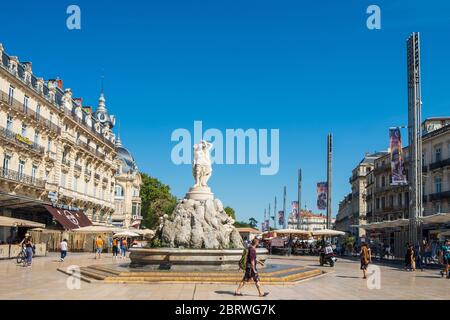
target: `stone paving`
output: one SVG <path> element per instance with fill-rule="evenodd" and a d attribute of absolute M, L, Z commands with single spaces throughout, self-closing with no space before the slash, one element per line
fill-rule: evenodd
<path fill-rule="evenodd" d="M 81 282 L 79 289 L 70 290 L 67 286 L 68 277 L 55 269 L 62 267 L 66 268 L 72 265 L 85 266 L 96 264 L 122 263 L 127 260 L 113 260 L 110 255 L 105 255 L 101 260 L 95 260 L 92 254 L 76 253 L 70 253 L 65 262 L 58 262 L 58 257 L 56 253 L 51 253 L 46 257 L 35 258 L 32 267 L 26 268 L 18 265 L 12 260 L 0 260 L 0 299 L 132 299 L 156 299 L 163 300 L 170 299 L 203 300 L 216 299 L 231 300 L 250 299 L 260 299 L 253 284 L 243 289 L 244 297 L 234 297 L 233 292 L 236 285 L 200 284 L 112 284 L 96 282 L 92 283 Z M 381 276 L 381 289 L 368 289 L 367 282 L 363 280 L 358 261 L 349 259 L 339 259 L 335 268 L 319 266 L 317 257 L 272 257 L 269 262 L 285 264 L 308 266 L 322 269 L 328 273 L 322 276 L 304 281 L 294 285 L 276 285 L 264 286 L 271 293 L 266 299 L 299 299 L 303 300 L 314 299 L 436 299 L 450 299 L 450 280 L 441 278 L 438 270 L 430 270 L 411 272 L 403 271 L 399 265 L 379 265 Z"/>

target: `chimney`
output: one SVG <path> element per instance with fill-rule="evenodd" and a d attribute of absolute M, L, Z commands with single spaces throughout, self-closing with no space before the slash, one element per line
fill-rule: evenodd
<path fill-rule="evenodd" d="M 1 58 L 1 54 L 4 52 L 4 48 L 1 42 L 0 44 L 0 56 Z"/>
<path fill-rule="evenodd" d="M 84 99 L 80 98 L 73 98 L 73 99 L 77 104 L 78 106 L 83 107 L 82 100 Z"/>
<path fill-rule="evenodd" d="M 57 81 L 57 85 L 59 89 L 63 90 L 63 80 L 58 78 L 56 81 Z"/>
<path fill-rule="evenodd" d="M 90 114 L 92 114 L 92 107 L 90 106 L 83 106 L 83 108 L 82 106 L 83 110 Z"/>

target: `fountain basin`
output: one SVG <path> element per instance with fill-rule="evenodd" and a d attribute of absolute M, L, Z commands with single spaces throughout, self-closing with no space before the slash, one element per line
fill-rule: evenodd
<path fill-rule="evenodd" d="M 195 271 L 210 271 L 239 270 L 239 261 L 242 255 L 243 249 L 192 249 L 170 248 L 130 248 L 130 268 L 137 267 L 145 267 L 151 270 Z M 267 249 L 257 248 L 257 259 L 263 262 L 266 261 L 268 253 Z"/>

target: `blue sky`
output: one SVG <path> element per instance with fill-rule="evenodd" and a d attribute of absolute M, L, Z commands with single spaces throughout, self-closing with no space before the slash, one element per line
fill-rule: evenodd
<path fill-rule="evenodd" d="M 181 198 L 193 183 L 190 166 L 174 166 L 169 156 L 174 143 L 170 141 L 171 132 L 179 127 L 193 130 L 193 120 L 202 120 L 204 128 L 255 128 L 280 129 L 280 170 L 276 176 L 260 176 L 258 166 L 215 166 L 210 183 L 214 193 L 227 205 L 234 207 L 241 221 L 253 216 L 261 222 L 264 210 L 276 195 L 280 209 L 283 185 L 288 187 L 288 203 L 296 198 L 297 168 L 303 168 L 303 198 L 309 208 L 315 209 L 315 184 L 326 178 L 326 136 L 329 131 L 335 135 L 333 213 L 336 214 L 338 202 L 350 191 L 348 176 L 365 153 L 388 148 L 388 127 L 407 124 L 405 41 L 412 31 L 421 31 L 422 42 L 423 117 L 450 115 L 450 58 L 450 3 L 446 1 L 383 1 L 375 0 L 321 1 L 211 0 L 197 1 L 182 0 L 148 1 L 20 1 L 3 3 L 0 13 L 0 40 L 9 54 L 18 56 L 21 61 L 32 61 L 35 74 L 47 78 L 62 77 L 65 87 L 73 88 L 74 96 L 83 98 L 85 104 L 96 105 L 100 89 L 100 78 L 104 69 L 107 106 L 120 120 L 122 142 L 131 150 L 141 170 L 157 177 L 171 186 L 175 195 Z M 366 29 L 366 7 L 375 3 L 381 7 L 382 30 Z M 81 7 L 81 30 L 66 29 L 66 7 L 75 3 Z"/>

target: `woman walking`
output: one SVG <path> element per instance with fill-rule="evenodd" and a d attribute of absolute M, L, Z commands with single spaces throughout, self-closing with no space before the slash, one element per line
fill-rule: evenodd
<path fill-rule="evenodd" d="M 371 256 L 370 249 L 367 244 L 368 243 L 363 242 L 361 246 L 360 256 L 361 262 L 361 266 L 360 268 L 363 272 L 363 279 L 367 279 L 367 269 L 370 262 L 371 264 Z"/>

